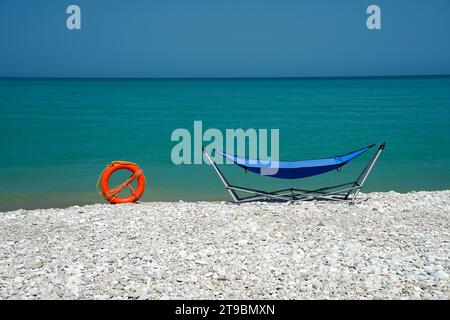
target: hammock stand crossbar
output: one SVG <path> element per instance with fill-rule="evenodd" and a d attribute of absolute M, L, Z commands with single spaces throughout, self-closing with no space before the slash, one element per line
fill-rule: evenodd
<path fill-rule="evenodd" d="M 206 148 L 203 148 L 203 152 L 229 193 L 235 203 L 241 203 L 255 201 L 304 201 L 319 200 L 342 201 L 350 201 L 350 203 L 354 203 L 367 178 L 372 170 L 381 153 L 385 147 L 385 143 L 381 143 L 378 148 L 355 181 L 345 183 L 311 190 L 296 188 L 289 188 L 273 191 L 267 191 L 254 189 L 230 184 L 226 178 L 211 157 Z M 237 191 L 251 195 L 245 196 L 238 196 Z M 373 145 L 365 148 L 370 149 Z M 345 165 L 348 161 L 341 165 Z"/>

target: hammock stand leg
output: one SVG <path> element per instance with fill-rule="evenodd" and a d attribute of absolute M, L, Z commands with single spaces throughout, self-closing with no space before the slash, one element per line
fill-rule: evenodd
<path fill-rule="evenodd" d="M 345 199 L 347 199 L 351 196 L 352 192 L 354 192 L 350 203 L 354 203 L 355 200 L 360 191 L 364 184 L 373 167 L 378 159 L 381 153 L 384 149 L 385 147 L 385 143 L 383 142 L 375 153 L 371 159 L 367 164 L 353 185 L 356 188 L 353 190 L 348 190 L 350 191 L 346 194 Z"/>
<path fill-rule="evenodd" d="M 239 202 L 240 200 L 238 196 L 236 194 L 233 189 L 231 189 L 229 184 L 227 180 L 215 163 L 210 156 L 204 147 L 203 148 L 203 152 L 206 156 L 208 160 L 213 167 L 215 171 L 218 175 L 225 187 L 230 194 L 234 201 L 235 202 Z"/>

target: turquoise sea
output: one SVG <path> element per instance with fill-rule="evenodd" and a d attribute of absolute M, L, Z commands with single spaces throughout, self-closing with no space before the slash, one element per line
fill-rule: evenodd
<path fill-rule="evenodd" d="M 203 120 L 203 128 L 280 128 L 280 159 L 285 160 L 299 160 L 332 156 L 345 153 L 372 143 L 386 141 L 387 146 L 367 182 L 365 191 L 382 191 L 441 190 L 450 188 L 450 77 L 395 77 L 388 78 L 241 79 L 0 79 L 0 127 L 1 133 L 0 210 L 70 206 L 104 201 L 95 190 L 97 177 L 107 163 L 117 159 L 137 162 L 143 169 L 149 182 L 143 201 L 166 200 L 225 200 L 229 198 L 211 167 L 206 165 L 173 165 L 170 158 L 171 150 L 175 143 L 170 140 L 172 131 L 177 128 L 193 129 L 193 120 Z M 370 156 L 368 152 L 338 172 L 331 172 L 322 176 L 293 181 L 295 186 L 307 187 L 332 182 L 341 182 L 356 175 Z M 233 182 L 256 186 L 276 187 L 289 185 L 289 181 L 254 175 L 228 164 L 223 168 Z"/>

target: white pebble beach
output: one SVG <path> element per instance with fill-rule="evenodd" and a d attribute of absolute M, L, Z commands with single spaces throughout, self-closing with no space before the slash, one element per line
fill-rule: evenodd
<path fill-rule="evenodd" d="M 150 202 L 121 205 L 98 204 L 57 209 L 19 210 L 0 213 L 0 299 L 444 299 L 449 300 L 450 208 L 450 191 L 400 193 L 395 192 L 362 194 L 358 203 L 354 204 L 319 201 L 288 203 L 250 203 L 238 205 L 226 202 Z"/>

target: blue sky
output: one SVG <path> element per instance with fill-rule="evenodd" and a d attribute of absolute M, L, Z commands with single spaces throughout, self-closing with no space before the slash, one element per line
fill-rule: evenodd
<path fill-rule="evenodd" d="M 450 0 L 397 0 L 393 1 L 333 0 L 134 0 L 127 1 L 113 0 L 42 0 L 36 1 L 14 0 L 0 0 L 0 76 L 73 77 L 256 77 L 401 75 L 450 74 Z M 366 9 L 371 3 L 381 6 L 382 29 L 373 31 L 366 29 Z M 81 7 L 82 30 L 69 31 L 66 27 L 66 9 L 72 3 Z"/>

